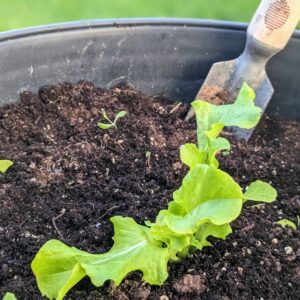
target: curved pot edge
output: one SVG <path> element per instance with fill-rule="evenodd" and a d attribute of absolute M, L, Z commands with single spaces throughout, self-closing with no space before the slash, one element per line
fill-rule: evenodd
<path fill-rule="evenodd" d="M 247 23 L 229 21 L 205 19 L 187 18 L 122 18 L 120 19 L 97 19 L 76 21 L 59 23 L 37 26 L 7 31 L 0 33 L 0 42 L 30 36 L 57 32 L 78 30 L 90 28 L 90 29 L 110 27 L 151 26 L 175 26 L 198 27 L 203 27 L 207 28 L 211 27 L 232 30 L 245 31 L 247 28 Z M 300 39 L 300 30 L 295 30 L 293 37 L 299 39 Z"/>

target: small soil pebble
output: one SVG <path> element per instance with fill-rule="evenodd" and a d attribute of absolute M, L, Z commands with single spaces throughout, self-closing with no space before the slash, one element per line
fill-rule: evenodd
<path fill-rule="evenodd" d="M 193 293 L 200 294 L 204 292 L 207 288 L 205 284 L 205 279 L 198 275 L 185 274 L 182 279 L 177 282 L 173 285 L 174 289 L 179 293 Z"/>

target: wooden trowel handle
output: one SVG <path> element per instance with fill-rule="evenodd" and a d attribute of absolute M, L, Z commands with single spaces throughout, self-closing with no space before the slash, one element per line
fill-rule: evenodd
<path fill-rule="evenodd" d="M 283 49 L 287 43 L 291 36 L 299 21 L 300 17 L 300 0 L 262 0 L 258 8 L 249 25 L 248 30 L 248 34 L 260 42 L 264 44 L 273 48 L 279 49 Z"/>

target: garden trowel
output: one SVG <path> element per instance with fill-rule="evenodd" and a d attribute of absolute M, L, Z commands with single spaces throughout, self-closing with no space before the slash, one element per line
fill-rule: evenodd
<path fill-rule="evenodd" d="M 249 25 L 247 32 L 247 39 L 245 48 L 242 54 L 237 59 L 213 64 L 195 100 L 205 100 L 217 104 L 215 100 L 221 98 L 227 103 L 233 102 L 236 98 L 241 87 L 244 81 L 256 91 L 256 98 L 255 102 L 264 112 L 271 98 L 274 91 L 271 83 L 266 73 L 265 68 L 266 64 L 271 57 L 283 49 L 286 45 L 298 23 L 300 18 L 300 0 L 262 0 L 258 8 Z M 254 129 L 250 130 L 238 129 L 232 128 L 232 131 L 238 138 L 249 139 Z M 186 117 L 186 121 L 190 119 L 194 114 L 192 107 Z"/>

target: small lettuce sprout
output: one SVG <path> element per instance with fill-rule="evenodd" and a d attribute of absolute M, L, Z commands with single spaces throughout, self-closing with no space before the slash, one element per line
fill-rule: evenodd
<path fill-rule="evenodd" d="M 146 151 L 145 154 L 146 159 L 150 159 L 151 155 L 151 152 L 150 151 Z"/>
<path fill-rule="evenodd" d="M 67 292 L 84 277 L 88 276 L 93 284 L 98 287 L 103 285 L 107 280 L 111 280 L 118 286 L 128 273 L 137 270 L 143 272 L 143 280 L 153 285 L 161 285 L 168 278 L 168 261 L 179 261 L 195 251 L 212 244 L 206 239 L 211 236 L 217 238 L 224 239 L 232 232 L 231 223 L 239 216 L 246 201 L 259 201 L 269 203 L 273 202 L 277 195 L 276 190 L 267 183 L 258 180 L 250 184 L 248 189 L 244 192 L 237 182 L 228 174 L 220 169 L 216 156 L 219 152 L 231 150 L 229 141 L 219 135 L 224 126 L 237 126 L 243 128 L 250 128 L 255 126 L 259 120 L 261 111 L 254 103 L 255 94 L 248 85 L 244 84 L 235 103 L 226 105 L 218 106 L 202 101 L 196 101 L 192 104 L 196 112 L 198 145 L 187 143 L 180 148 L 180 155 L 182 162 L 186 164 L 190 170 L 184 178 L 181 187 L 173 193 L 173 200 L 169 203 L 168 208 L 159 212 L 154 223 L 146 221 L 144 225 L 137 224 L 132 218 L 117 216 L 111 218 L 114 228 L 113 246 L 108 252 L 101 254 L 92 254 L 69 246 L 57 240 L 51 240 L 45 243 L 36 255 L 31 266 L 41 293 L 51 299 L 63 299 Z M 114 122 L 109 121 L 111 126 L 115 126 Z M 150 151 L 145 156 L 150 158 Z"/>
<path fill-rule="evenodd" d="M 295 230 L 297 229 L 297 225 L 293 222 L 287 219 L 282 219 L 278 221 L 277 220 L 276 224 L 281 225 L 283 228 L 288 227 L 289 227 Z"/>
<path fill-rule="evenodd" d="M 151 156 L 151 152 L 150 151 L 146 151 L 145 154 L 146 159 L 146 163 L 149 167 L 150 166 Z"/>
<path fill-rule="evenodd" d="M 6 292 L 2 300 L 17 300 L 17 299 L 13 293 L 7 292 Z"/>
<path fill-rule="evenodd" d="M 113 127 L 117 129 L 116 122 L 117 124 L 118 119 L 122 118 L 123 117 L 127 114 L 127 111 L 121 111 L 116 114 L 114 121 L 113 121 L 109 118 L 104 110 L 101 112 L 104 119 L 110 123 L 104 123 L 100 122 L 98 123 L 98 127 L 105 130 L 110 128 Z"/>
<path fill-rule="evenodd" d="M 13 164 L 13 162 L 9 160 L 0 160 L 0 173 L 5 173 Z"/>

